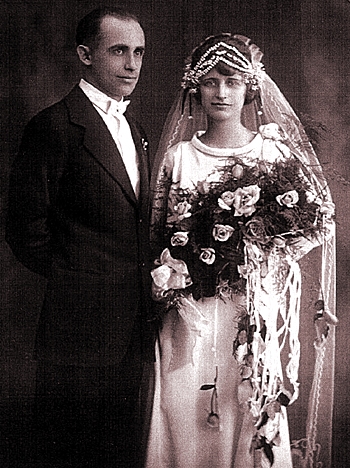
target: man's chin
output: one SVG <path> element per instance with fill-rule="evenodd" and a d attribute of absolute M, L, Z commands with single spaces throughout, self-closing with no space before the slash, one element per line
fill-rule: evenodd
<path fill-rule="evenodd" d="M 134 90 L 136 86 L 136 83 L 134 82 L 130 84 L 126 84 L 122 86 L 118 86 L 118 87 L 115 91 L 115 95 L 125 97 L 131 95 Z"/>

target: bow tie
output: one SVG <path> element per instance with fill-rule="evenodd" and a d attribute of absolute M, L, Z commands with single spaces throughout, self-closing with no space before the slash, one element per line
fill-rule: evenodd
<path fill-rule="evenodd" d="M 125 100 L 118 101 L 112 100 L 114 101 L 110 101 L 108 111 L 108 113 L 112 114 L 113 116 L 117 116 L 121 114 L 124 114 L 130 102 L 130 100 L 124 101 Z"/>

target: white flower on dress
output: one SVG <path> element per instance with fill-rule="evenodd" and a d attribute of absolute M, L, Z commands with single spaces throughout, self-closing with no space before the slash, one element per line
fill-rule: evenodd
<path fill-rule="evenodd" d="M 259 132 L 263 138 L 264 139 L 271 139 L 275 141 L 283 141 L 283 139 L 278 124 L 274 123 L 270 123 L 265 125 L 261 125 L 259 128 Z"/>
<path fill-rule="evenodd" d="M 256 209 L 255 205 L 257 201 L 258 201 L 260 197 L 260 193 L 261 189 L 258 185 L 252 185 L 247 187 L 239 188 L 234 192 L 235 197 L 234 200 L 235 216 L 250 216 Z"/>
<path fill-rule="evenodd" d="M 187 231 L 181 231 L 174 233 L 174 234 L 171 239 L 171 245 L 175 247 L 176 246 L 185 246 L 188 242 L 189 240 L 189 236 L 188 238 L 189 232 Z"/>
<path fill-rule="evenodd" d="M 212 235 L 213 235 L 213 237 L 216 241 L 225 242 L 231 237 L 235 229 L 231 226 L 229 225 L 215 224 Z"/>
<path fill-rule="evenodd" d="M 285 206 L 289 208 L 293 208 L 298 202 L 299 200 L 299 196 L 297 191 L 293 190 L 289 191 L 288 191 L 281 195 L 276 196 L 276 200 L 281 206 Z"/>
<path fill-rule="evenodd" d="M 174 211 L 177 212 L 178 218 L 179 222 L 180 221 L 191 216 L 191 215 L 190 211 L 192 207 L 191 204 L 186 201 L 182 201 L 184 202 L 180 202 L 175 206 L 174 207 Z"/>
<path fill-rule="evenodd" d="M 165 295 L 166 292 L 172 289 L 183 289 L 191 285 L 192 281 L 188 271 L 187 264 L 183 261 L 172 257 L 168 248 L 165 248 L 161 254 L 160 259 L 160 266 L 151 271 L 151 275 L 153 279 L 152 291 L 155 298 L 160 298 Z"/>
<path fill-rule="evenodd" d="M 225 191 L 227 192 L 222 193 L 221 197 L 218 199 L 218 203 L 219 207 L 225 210 L 231 210 L 231 206 L 233 205 L 235 197 L 235 195 L 234 193 L 230 191 Z"/>
<path fill-rule="evenodd" d="M 209 265 L 213 264 L 214 263 L 216 258 L 215 254 L 215 250 L 212 248 L 202 248 L 201 251 L 202 251 L 199 258 L 200 258 L 200 260 Z"/>

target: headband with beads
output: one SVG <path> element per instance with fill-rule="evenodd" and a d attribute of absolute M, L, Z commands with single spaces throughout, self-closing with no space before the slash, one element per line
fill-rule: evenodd
<path fill-rule="evenodd" d="M 253 91 L 259 88 L 259 72 L 262 67 L 262 64 L 258 64 L 259 66 L 254 67 L 249 61 L 237 48 L 222 41 L 221 41 L 208 49 L 202 56 L 192 70 L 191 64 L 187 64 L 182 80 L 182 88 L 188 88 L 193 91 L 197 90 L 201 77 L 205 75 L 219 63 L 220 61 L 237 70 L 243 73 L 244 75 L 245 82 L 251 84 Z"/>

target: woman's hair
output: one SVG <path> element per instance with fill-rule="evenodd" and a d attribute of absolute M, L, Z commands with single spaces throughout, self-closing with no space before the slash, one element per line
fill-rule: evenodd
<path fill-rule="evenodd" d="M 193 69 L 205 53 L 216 44 L 223 42 L 234 47 L 251 63 L 251 51 L 248 44 L 237 37 L 235 37 L 228 33 L 222 33 L 217 35 L 209 37 L 198 46 L 194 50 L 191 57 L 191 69 Z M 221 61 L 220 60 L 214 68 L 221 74 L 225 76 L 231 76 L 238 72 L 236 69 Z M 249 104 L 254 100 L 259 91 L 252 83 L 247 83 L 247 90 L 244 104 Z M 198 91 L 195 95 L 199 103 L 201 98 L 199 88 Z"/>
<path fill-rule="evenodd" d="M 121 7 L 112 8 L 108 8 L 97 8 L 93 10 L 80 20 L 77 26 L 76 33 L 76 45 L 85 45 L 89 47 L 97 46 L 98 44 L 101 23 L 104 17 L 111 16 L 123 20 L 133 20 L 140 24 L 138 17 L 132 13 Z"/>

